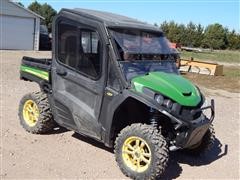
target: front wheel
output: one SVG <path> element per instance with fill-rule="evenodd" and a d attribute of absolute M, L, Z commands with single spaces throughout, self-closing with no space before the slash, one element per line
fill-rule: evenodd
<path fill-rule="evenodd" d="M 117 163 L 123 173 L 127 176 L 134 179 L 154 179 L 162 175 L 167 165 L 169 153 L 168 152 L 167 144 L 164 138 L 158 130 L 150 125 L 142 124 L 133 124 L 130 126 L 128 126 L 121 131 L 116 139 L 115 144 L 114 150 Z"/>
<path fill-rule="evenodd" d="M 209 128 L 203 137 L 201 141 L 197 144 L 193 146 L 188 148 L 187 151 L 190 154 L 196 156 L 201 156 L 208 152 L 213 146 L 213 145 L 215 141 L 215 133 L 212 123 Z"/>

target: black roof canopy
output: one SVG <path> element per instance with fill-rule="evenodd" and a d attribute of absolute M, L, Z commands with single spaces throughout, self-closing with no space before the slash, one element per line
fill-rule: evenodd
<path fill-rule="evenodd" d="M 144 22 L 142 22 L 136 19 L 125 16 L 112 13 L 108 12 L 94 10 L 78 8 L 74 8 L 76 9 L 62 9 L 61 11 L 65 12 L 64 11 L 76 14 L 99 21 L 103 23 L 108 27 L 121 27 L 136 28 L 150 30 L 156 31 L 160 31 L 161 32 L 158 28 L 153 25 L 148 24 Z"/>

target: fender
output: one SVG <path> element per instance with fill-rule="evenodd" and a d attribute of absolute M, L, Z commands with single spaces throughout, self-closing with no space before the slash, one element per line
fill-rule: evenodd
<path fill-rule="evenodd" d="M 102 126 L 102 134 L 101 132 L 102 140 L 106 146 L 111 147 L 113 146 L 111 139 L 112 136 L 111 131 L 115 110 L 125 101 L 129 98 L 132 98 L 146 105 L 159 111 L 170 118 L 170 119 L 179 124 L 182 124 L 183 122 L 175 118 L 169 113 L 165 110 L 165 108 L 161 106 L 152 98 L 142 93 L 135 92 L 130 89 L 124 89 L 123 91 L 119 93 L 113 90 L 111 90 L 112 96 L 108 96 L 106 92 L 103 102 L 102 107 L 100 118 L 100 122 Z"/>

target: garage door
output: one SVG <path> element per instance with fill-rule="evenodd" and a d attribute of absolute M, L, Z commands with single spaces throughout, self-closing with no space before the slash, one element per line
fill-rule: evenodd
<path fill-rule="evenodd" d="M 34 19 L 32 18 L 24 18 L 9 16 L 0 15 L 0 27 L 1 25 L 0 32 L 0 49 L 9 49 L 28 50 L 33 50 L 34 48 L 33 42 L 34 32 Z"/>

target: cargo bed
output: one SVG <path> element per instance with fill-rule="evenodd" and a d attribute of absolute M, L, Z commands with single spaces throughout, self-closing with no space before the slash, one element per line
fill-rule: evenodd
<path fill-rule="evenodd" d="M 51 89 L 51 84 L 50 86 L 51 79 L 50 74 L 51 76 L 51 66 L 52 60 L 50 59 L 45 59 L 28 57 L 24 56 L 22 59 L 20 70 L 20 79 L 27 81 L 32 81 L 37 82 L 40 86 L 40 88 L 44 90 L 48 90 Z"/>

